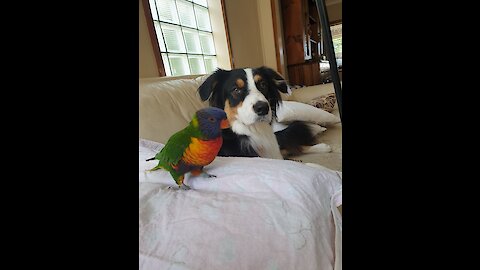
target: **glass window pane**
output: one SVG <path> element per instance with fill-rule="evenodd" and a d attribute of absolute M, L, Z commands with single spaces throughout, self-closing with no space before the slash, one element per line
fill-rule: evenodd
<path fill-rule="evenodd" d="M 166 49 L 160 25 L 160 23 L 155 21 L 154 24 L 155 31 L 157 36 L 157 39 L 160 49 L 161 52 L 166 52 Z"/>
<path fill-rule="evenodd" d="M 199 32 L 199 36 L 200 42 L 202 49 L 203 54 L 210 55 L 215 55 L 215 49 L 213 40 L 213 36 L 211 33 L 207 33 Z"/>
<path fill-rule="evenodd" d="M 171 25 L 165 24 L 161 24 L 161 26 L 165 40 L 166 46 L 168 52 L 184 53 L 186 52 L 182 33 L 181 28 L 178 26 Z"/>
<path fill-rule="evenodd" d="M 162 55 L 161 53 L 162 59 L 164 66 L 166 74 L 166 76 L 172 76 L 171 70 L 170 67 L 169 60 L 166 53 L 162 53 Z"/>
<path fill-rule="evenodd" d="M 196 20 L 198 27 L 198 29 L 206 31 L 212 31 L 211 29 L 210 20 L 209 16 L 208 9 L 204 8 L 200 6 L 195 5 L 195 12 Z"/>
<path fill-rule="evenodd" d="M 170 62 L 170 66 L 172 73 L 173 76 L 188 75 L 190 74 L 189 65 L 186 55 L 172 54 L 168 54 L 168 57 Z"/>
<path fill-rule="evenodd" d="M 201 54 L 202 52 L 200 41 L 198 34 L 198 31 L 189 29 L 182 29 L 185 41 L 186 47 L 188 53 L 192 53 Z"/>
<path fill-rule="evenodd" d="M 181 25 L 190 27 L 195 28 L 197 27 L 193 8 L 193 4 L 185 1 L 183 0 L 177 0 L 177 7 Z"/>
<path fill-rule="evenodd" d="M 342 24 L 338 24 L 336 25 L 330 27 L 330 28 L 332 36 L 332 39 L 339 38 L 343 37 L 342 36 Z"/>
<path fill-rule="evenodd" d="M 332 40 L 334 48 L 335 56 L 338 60 L 338 58 L 342 58 L 342 38 L 337 38 L 339 39 L 334 39 Z"/>
<path fill-rule="evenodd" d="M 193 0 L 194 3 L 207 7 L 208 7 L 207 4 L 207 0 Z"/>
<path fill-rule="evenodd" d="M 206 69 L 206 73 L 211 73 L 216 70 L 218 66 L 217 65 L 217 60 L 215 56 L 205 56 L 204 59 Z"/>
<path fill-rule="evenodd" d="M 177 24 L 179 23 L 176 7 L 175 2 L 174 0 L 156 0 L 157 5 L 160 18 L 161 21 L 165 21 Z"/>
<path fill-rule="evenodd" d="M 218 68 L 218 64 L 216 54 L 208 8 L 207 0 L 148 0 L 151 8 L 154 25 L 158 41 L 165 70 L 167 76 L 178 76 L 192 74 L 201 74 L 212 73 Z"/>
<path fill-rule="evenodd" d="M 149 3 L 152 16 L 153 20 L 158 20 L 158 16 L 154 0 L 149 0 Z"/>
<path fill-rule="evenodd" d="M 332 41 L 334 46 L 335 57 L 338 59 L 341 59 L 342 57 L 342 24 L 336 24 L 338 25 L 331 26 Z"/>
<path fill-rule="evenodd" d="M 197 56 L 189 55 L 188 58 L 190 66 L 191 74 L 205 74 L 205 67 L 203 59 L 203 56 L 199 55 Z"/>

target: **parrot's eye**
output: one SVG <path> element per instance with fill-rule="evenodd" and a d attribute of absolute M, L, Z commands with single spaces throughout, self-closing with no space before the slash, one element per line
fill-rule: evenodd
<path fill-rule="evenodd" d="M 213 122 L 215 122 L 215 118 L 211 117 L 210 118 L 209 116 L 208 121 Z"/>

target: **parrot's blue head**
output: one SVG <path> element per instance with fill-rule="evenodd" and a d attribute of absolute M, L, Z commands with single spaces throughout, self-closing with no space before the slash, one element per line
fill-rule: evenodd
<path fill-rule="evenodd" d="M 199 128 L 201 132 L 207 139 L 211 139 L 216 138 L 221 135 L 221 129 L 229 128 L 229 122 L 226 113 L 221 109 L 214 107 L 208 107 L 200 110 L 196 112 L 196 116 L 198 123 Z"/>

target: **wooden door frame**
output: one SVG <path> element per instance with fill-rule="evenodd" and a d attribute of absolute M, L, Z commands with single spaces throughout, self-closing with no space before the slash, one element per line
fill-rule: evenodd
<path fill-rule="evenodd" d="M 283 33 L 278 33 L 278 24 L 276 12 L 277 0 L 270 0 L 271 6 L 272 17 L 273 27 L 274 40 L 276 57 L 277 69 L 277 70 L 280 74 L 286 78 L 288 77 L 288 74 L 283 74 L 284 72 L 283 73 L 284 67 L 286 71 L 285 59 L 281 57 L 284 55 L 285 50 L 283 42 L 280 42 L 279 39 L 281 39 L 283 35 Z M 281 5 L 280 7 L 280 12 L 281 10 Z"/>
<path fill-rule="evenodd" d="M 147 26 L 149 33 L 150 40 L 154 51 L 154 54 L 157 66 L 157 69 L 160 77 L 162 77 L 166 76 L 166 74 L 163 62 L 161 55 L 161 53 L 154 25 L 153 16 L 152 18 L 149 2 L 148 0 L 139 0 L 143 2 L 142 3 L 147 22 Z"/>

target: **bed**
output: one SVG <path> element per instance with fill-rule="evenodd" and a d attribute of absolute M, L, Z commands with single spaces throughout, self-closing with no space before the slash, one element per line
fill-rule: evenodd
<path fill-rule="evenodd" d="M 217 178 L 186 177 L 186 183 L 193 188 L 189 191 L 168 189 L 175 184 L 166 171 L 145 172 L 157 164 L 153 161 L 145 162 L 162 148 L 163 144 L 147 140 L 139 139 L 139 269 L 300 269 L 341 269 L 341 216 L 337 208 L 341 203 L 341 172 L 287 160 L 275 160 L 260 158 L 218 157 L 206 169 Z"/>
<path fill-rule="evenodd" d="M 176 184 L 164 170 L 145 172 L 156 165 L 155 161 L 145 161 L 157 153 L 172 134 L 187 125 L 195 111 L 207 105 L 196 96 L 196 90 L 206 77 L 191 76 L 178 78 L 152 78 L 140 80 L 139 119 L 139 269 L 189 269 L 193 270 L 238 269 L 319 269 L 324 270 L 341 269 L 342 237 L 342 219 L 337 206 L 342 204 L 341 152 L 341 144 L 332 144 L 334 151 L 317 157 L 298 157 L 303 163 L 287 160 L 276 160 L 260 158 L 218 157 L 204 169 L 217 177 L 213 179 L 186 176 L 185 182 L 193 189 L 188 191 L 168 189 Z M 290 100 L 306 101 L 321 93 L 325 85 L 294 90 Z M 322 133 L 336 132 L 339 124 L 335 124 Z M 336 162 L 327 162 L 333 158 Z"/>

